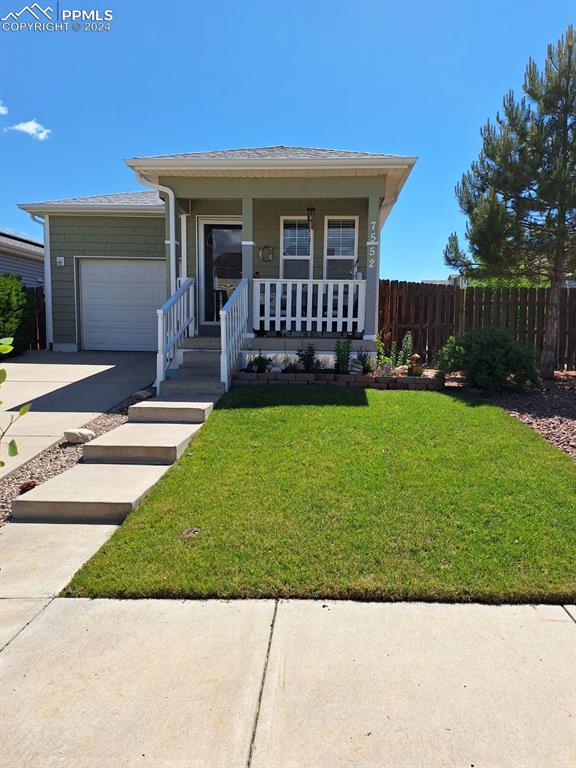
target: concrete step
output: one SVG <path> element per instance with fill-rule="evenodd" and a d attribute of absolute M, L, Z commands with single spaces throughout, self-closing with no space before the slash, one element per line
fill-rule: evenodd
<path fill-rule="evenodd" d="M 220 350 L 221 346 L 221 341 L 219 333 L 217 336 L 197 336 L 190 338 L 184 338 L 179 341 L 179 346 L 184 349 L 215 350 Z"/>
<path fill-rule="evenodd" d="M 217 398 L 216 394 L 213 398 L 209 396 L 206 400 L 202 399 L 186 400 L 168 400 L 152 399 L 130 406 L 128 410 L 129 423 L 166 423 L 201 424 L 205 422 L 212 411 L 214 402 Z"/>
<path fill-rule="evenodd" d="M 160 384 L 159 393 L 160 398 L 169 397 L 173 398 L 178 397 L 189 399 L 195 399 L 200 395 L 209 395 L 220 394 L 224 392 L 224 386 L 217 377 L 193 377 L 189 376 L 185 377 L 180 376 L 165 380 Z M 182 372 L 181 368 L 178 373 Z"/>
<path fill-rule="evenodd" d="M 128 423 L 106 433 L 84 445 L 83 454 L 85 463 L 160 464 L 173 464 L 183 452 L 190 441 L 201 428 L 201 424 L 192 425 L 186 424 Z"/>
<path fill-rule="evenodd" d="M 220 373 L 220 350 L 184 350 L 182 355 L 183 359 L 179 370 L 186 369 L 187 373 L 196 376 L 215 377 L 219 377 Z"/>
<path fill-rule="evenodd" d="M 126 516 L 149 491 L 168 469 L 168 466 L 112 464 L 79 464 L 17 498 L 12 505 L 14 522 L 111 523 L 121 523 Z"/>

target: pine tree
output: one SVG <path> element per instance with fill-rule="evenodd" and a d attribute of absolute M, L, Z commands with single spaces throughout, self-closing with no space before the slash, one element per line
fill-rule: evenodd
<path fill-rule="evenodd" d="M 524 94 L 518 101 L 511 90 L 503 99 L 503 114 L 497 113 L 495 124 L 489 122 L 481 129 L 482 151 L 455 189 L 461 210 L 468 216 L 466 236 L 469 246 L 469 253 L 461 249 L 456 234 L 451 235 L 444 253 L 445 262 L 467 276 L 478 278 L 520 278 L 550 286 L 540 370 L 543 378 L 552 378 L 556 353 L 561 289 L 565 279 L 576 279 L 576 55 L 574 30 L 571 25 L 556 46 L 549 45 L 544 69 L 541 73 L 532 59 L 527 64 L 523 88 Z"/>

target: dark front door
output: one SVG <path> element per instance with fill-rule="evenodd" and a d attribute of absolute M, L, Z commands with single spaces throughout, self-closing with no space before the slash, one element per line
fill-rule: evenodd
<path fill-rule="evenodd" d="M 211 223 L 205 223 L 203 227 L 204 264 L 203 271 L 204 322 L 218 322 L 220 311 L 238 284 L 242 276 L 242 269 L 241 224 Z"/>

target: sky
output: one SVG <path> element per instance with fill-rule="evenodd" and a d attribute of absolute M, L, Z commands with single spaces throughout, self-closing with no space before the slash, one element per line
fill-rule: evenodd
<path fill-rule="evenodd" d="M 43 232 L 16 203 L 136 190 L 135 176 L 122 160 L 133 156 L 279 144 L 344 149 L 418 156 L 417 162 L 381 235 L 381 277 L 404 280 L 442 279 L 450 272 L 443 262 L 442 252 L 451 231 L 463 234 L 466 225 L 454 195 L 454 186 L 481 150 L 479 128 L 498 111 L 507 90 L 520 91 L 529 56 L 542 65 L 548 43 L 555 42 L 576 18 L 576 0 L 393 1 L 377 0 L 208 1 L 180 0 L 60 0 L 60 9 L 109 9 L 113 16 L 109 31 L 0 32 L 0 225 L 37 237 Z M 26 0 L 0 0 L 0 18 L 25 6 Z"/>

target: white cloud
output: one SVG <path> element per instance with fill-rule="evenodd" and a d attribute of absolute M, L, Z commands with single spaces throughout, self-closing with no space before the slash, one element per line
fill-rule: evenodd
<path fill-rule="evenodd" d="M 4 115 L 8 114 L 8 109 L 4 104 L 2 100 L 0 100 L 0 115 Z"/>
<path fill-rule="evenodd" d="M 11 127 L 8 129 L 23 132 L 40 141 L 47 139 L 52 131 L 38 122 L 37 122 L 35 118 L 26 122 L 22 122 Z"/>

